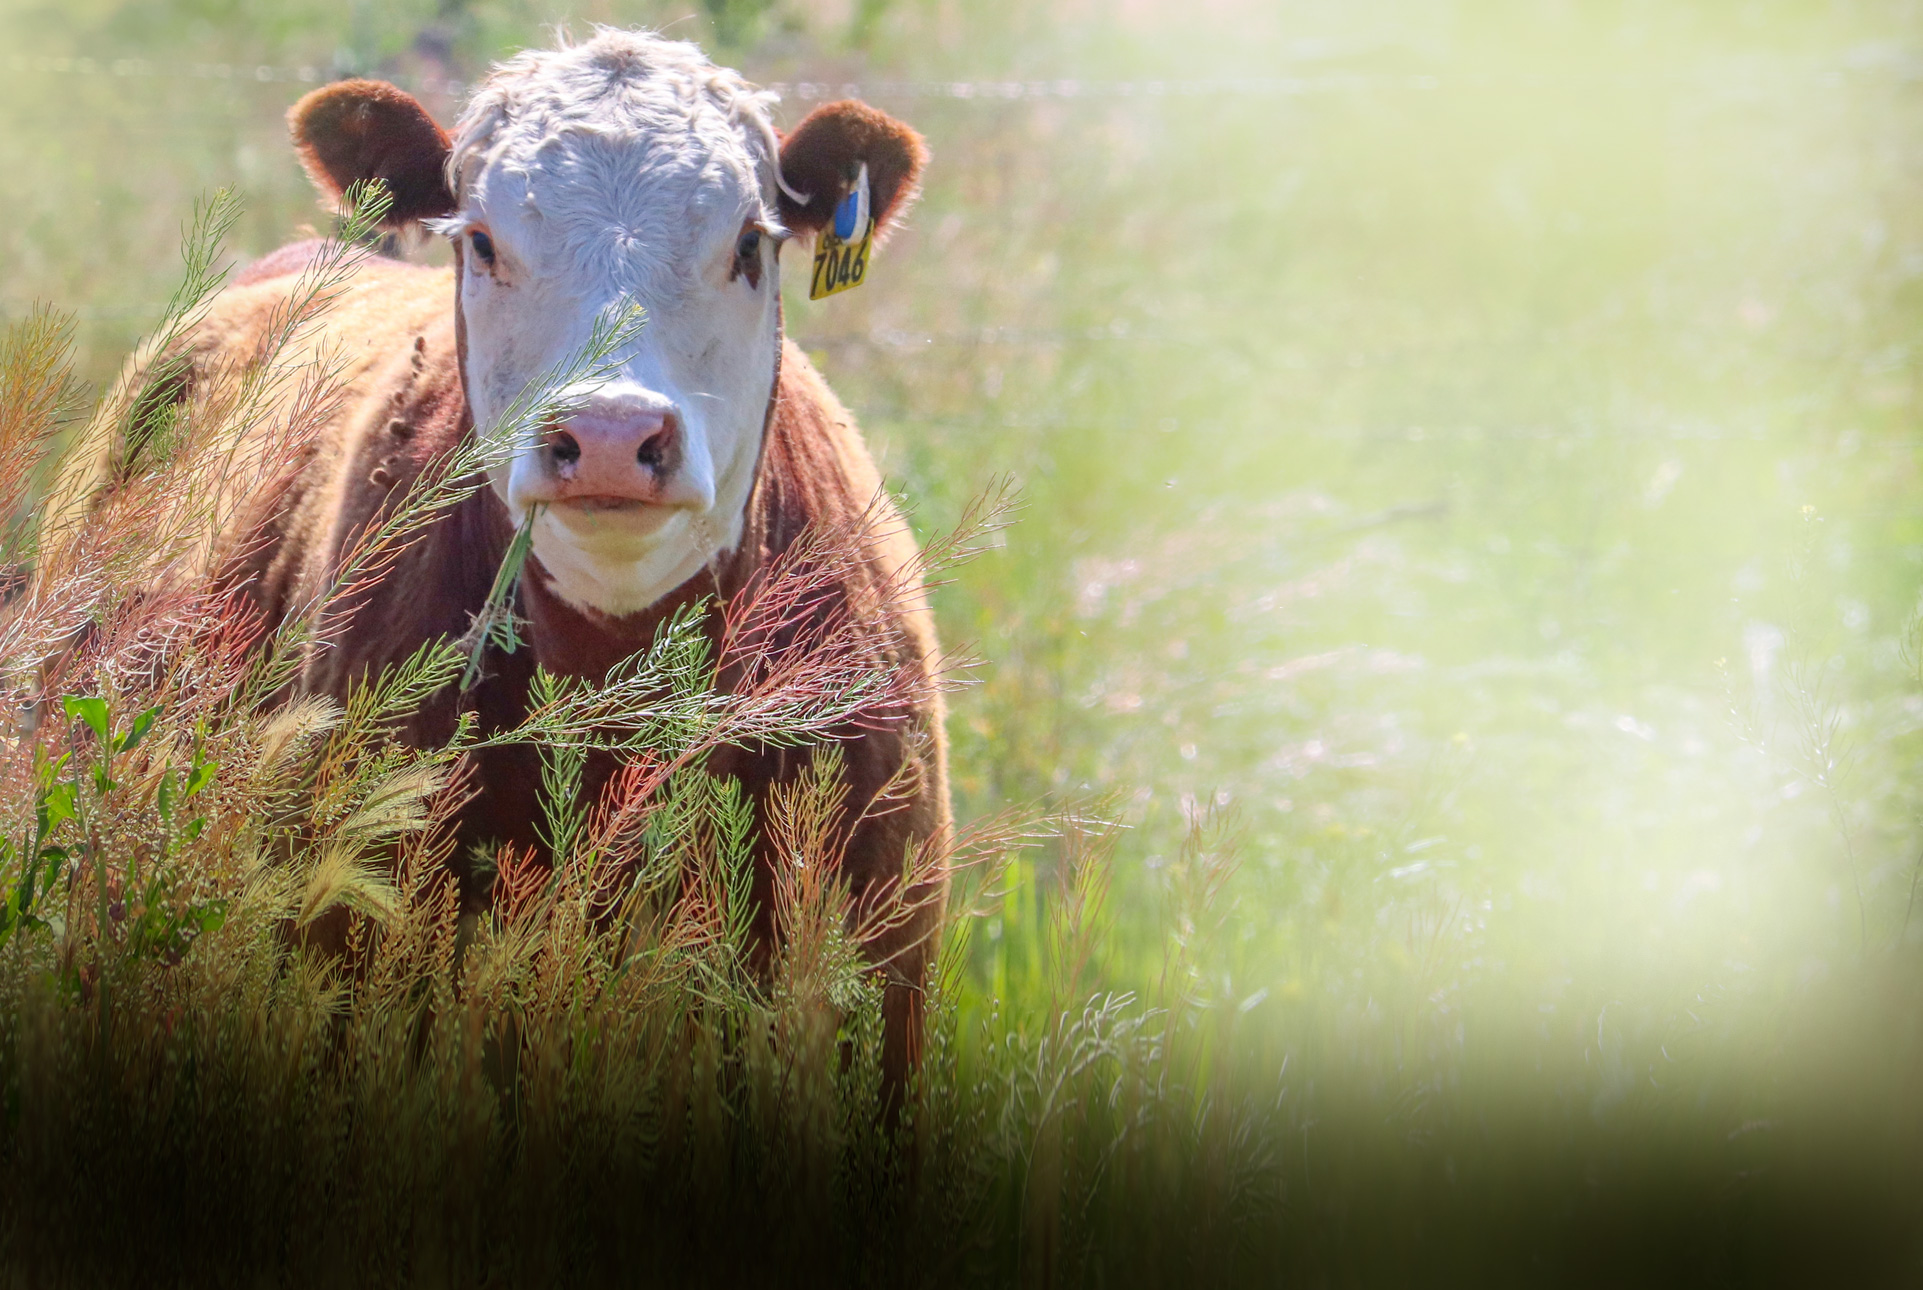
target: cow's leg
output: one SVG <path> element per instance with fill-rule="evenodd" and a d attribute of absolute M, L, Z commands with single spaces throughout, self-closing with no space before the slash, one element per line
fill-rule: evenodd
<path fill-rule="evenodd" d="M 884 1112 L 890 1125 L 897 1123 L 910 1093 L 913 1075 L 921 1066 L 924 1028 L 924 992 L 920 984 L 891 981 L 885 987 L 883 1002 L 884 1029 L 882 1061 Z"/>

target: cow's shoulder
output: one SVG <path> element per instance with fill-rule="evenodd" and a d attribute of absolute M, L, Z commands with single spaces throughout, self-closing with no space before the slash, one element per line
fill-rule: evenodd
<path fill-rule="evenodd" d="M 882 481 L 852 417 L 801 348 L 792 341 L 785 341 L 756 491 L 749 519 L 763 545 L 762 556 L 775 556 L 810 525 L 851 523 L 879 497 Z"/>
<path fill-rule="evenodd" d="M 943 666 L 926 597 L 919 548 L 907 523 L 890 498 L 853 418 L 800 348 L 789 344 L 783 352 L 782 368 L 759 475 L 732 581 L 740 585 L 752 572 L 782 558 L 811 529 L 843 533 L 854 545 L 831 556 L 822 572 L 832 582 L 815 601 L 819 614 L 851 612 L 862 627 L 860 648 L 878 664 L 903 667 L 918 680 L 906 709 L 870 714 L 850 730 L 845 752 L 850 791 L 864 802 L 909 760 L 922 764 L 924 775 L 913 806 L 886 827 L 928 830 L 946 826 L 945 749 L 942 733 L 943 706 L 936 679 Z M 898 866 L 902 848 L 891 841 L 873 852 Z M 785 771 L 763 767 L 758 774 L 780 778 Z M 792 630 L 807 633 L 805 623 L 793 622 Z"/>
<path fill-rule="evenodd" d="M 918 575 L 919 547 L 907 523 L 892 500 L 853 417 L 800 347 L 788 340 L 785 347 L 756 496 L 750 507 L 749 532 L 760 540 L 762 561 L 776 556 L 810 526 L 865 527 L 863 580 L 888 587 L 897 623 L 914 637 L 917 649 L 932 652 L 934 643 Z"/>
<path fill-rule="evenodd" d="M 946 750 L 939 676 L 943 667 L 924 587 L 919 548 L 905 519 L 887 492 L 853 417 L 799 347 L 787 342 L 744 542 L 736 558 L 764 567 L 789 551 L 811 527 L 841 530 L 858 545 L 829 559 L 834 586 L 814 600 L 823 614 L 852 610 L 864 630 L 858 647 L 878 664 L 904 668 L 911 683 L 905 705 L 870 711 L 838 732 L 845 782 L 863 820 L 844 864 L 856 892 L 899 873 L 905 850 L 950 828 L 946 789 Z M 736 749 L 718 769 L 752 787 L 788 780 L 806 759 L 769 749 Z M 897 809 L 870 812 L 869 807 L 883 791 L 904 793 Z M 899 928 L 903 944 L 927 933 L 926 917 Z M 885 936 L 879 944 L 887 954 L 901 949 Z"/>

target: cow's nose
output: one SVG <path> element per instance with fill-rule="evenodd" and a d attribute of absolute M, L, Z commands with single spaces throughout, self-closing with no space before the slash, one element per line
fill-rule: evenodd
<path fill-rule="evenodd" d="M 624 466 L 629 461 L 657 472 L 666 465 L 678 438 L 678 425 L 673 413 L 657 412 L 624 417 L 578 416 L 548 430 L 541 441 L 558 478 L 571 480 L 586 469 Z"/>
<path fill-rule="evenodd" d="M 543 433 L 539 448 L 554 501 L 591 507 L 642 504 L 665 506 L 692 505 L 700 499 L 682 496 L 677 481 L 685 437 L 679 416 L 672 410 L 588 409 L 579 410 Z"/>

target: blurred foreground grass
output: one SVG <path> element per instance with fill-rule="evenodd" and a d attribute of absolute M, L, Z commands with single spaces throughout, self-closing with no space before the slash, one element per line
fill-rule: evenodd
<path fill-rule="evenodd" d="M 923 206 L 860 292 L 787 312 L 931 531 L 1004 474 L 1021 485 L 1021 520 L 937 597 L 946 639 L 986 660 L 950 717 L 960 814 L 1113 793 L 1122 819 L 1088 969 L 1071 996 L 1048 931 L 1063 902 L 1058 850 L 1023 859 L 970 937 L 944 1121 L 965 1147 L 952 1216 L 935 1200 L 897 1232 L 963 1231 L 929 1280 L 1626 1280 L 1658 1270 L 1729 1282 L 1824 1269 L 1818 1279 L 1918 1275 L 1923 913 L 1919 913 L 1918 428 L 1923 261 L 1923 29 L 1906 5 L 975 5 L 859 2 L 849 7 L 725 3 L 676 28 L 765 81 L 896 85 L 872 97 L 926 131 L 936 156 Z M 82 374 L 106 381 L 178 279 L 178 227 L 199 192 L 231 184 L 246 197 L 240 251 L 263 252 L 319 218 L 283 140 L 280 113 L 302 86 L 249 73 L 258 67 L 467 79 L 554 14 L 528 4 L 12 3 L 0 21 L 1 312 L 46 299 L 78 315 Z M 1164 1036 L 1153 1098 L 1098 1062 L 1049 1103 L 1042 1052 L 1093 990 L 1141 994 L 1112 1021 Z M 539 1214 L 528 1248 L 615 1241 L 622 1215 L 479 1197 L 478 1213 Z M 70 1183 L 161 1219 L 163 1161 Z M 902 86 L 955 80 L 1082 83 L 1074 97 L 961 99 Z M 670 9 L 613 3 L 574 8 L 575 21 L 670 22 Z M 1181 81 L 1297 77 L 1287 93 L 1185 92 Z M 42 1162 L 15 1080 L 8 1159 Z M 753 1163 L 739 1151 L 705 1194 L 720 1206 Z M 841 1271 L 892 1284 L 899 1268 L 851 1259 Z"/>

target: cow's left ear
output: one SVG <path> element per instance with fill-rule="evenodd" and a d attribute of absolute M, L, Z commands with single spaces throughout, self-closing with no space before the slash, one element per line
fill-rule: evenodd
<path fill-rule="evenodd" d="M 395 230 L 416 221 L 450 215 L 457 205 L 444 174 L 452 143 L 415 98 L 389 83 L 354 78 L 326 86 L 302 97 L 288 112 L 289 127 L 303 165 L 322 196 L 336 203 L 353 184 L 381 180 L 392 195 L 392 202 L 382 226 Z"/>
<path fill-rule="evenodd" d="M 814 233 L 829 223 L 838 204 L 850 189 L 863 163 L 869 168 L 870 207 L 879 233 L 885 233 L 918 194 L 919 178 L 929 153 L 919 133 L 885 113 L 858 101 L 844 100 L 817 107 L 782 142 L 779 161 L 785 186 L 807 199 L 799 202 L 784 190 L 780 198 L 780 214 L 785 227 L 798 234 Z"/>

